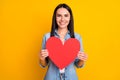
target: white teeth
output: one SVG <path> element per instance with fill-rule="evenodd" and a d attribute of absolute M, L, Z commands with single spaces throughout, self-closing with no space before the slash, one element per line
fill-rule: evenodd
<path fill-rule="evenodd" d="M 63 25 L 65 24 L 60 24 Z"/>
<path fill-rule="evenodd" d="M 64 25 L 66 23 L 61 23 L 59 24 Z"/>

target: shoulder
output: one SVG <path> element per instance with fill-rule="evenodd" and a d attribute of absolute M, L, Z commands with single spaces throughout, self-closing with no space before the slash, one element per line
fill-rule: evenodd
<path fill-rule="evenodd" d="M 44 35 L 43 37 L 46 41 L 49 37 L 50 39 L 50 32 L 45 34 Z"/>
<path fill-rule="evenodd" d="M 77 33 L 74 34 L 76 39 L 81 39 L 81 35 Z"/>
<path fill-rule="evenodd" d="M 44 37 L 50 37 L 50 32 L 45 34 L 44 33 Z"/>

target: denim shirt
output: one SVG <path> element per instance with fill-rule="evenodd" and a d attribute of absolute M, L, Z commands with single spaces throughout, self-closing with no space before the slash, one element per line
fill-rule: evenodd
<path fill-rule="evenodd" d="M 59 69 L 48 57 L 48 69 L 46 74 L 44 80 L 60 80 L 60 76 Z M 78 68 L 80 68 L 84 65 L 80 66 L 79 65 L 78 67 L 77 62 L 80 60 L 76 58 L 74 61 L 65 68 L 65 80 L 78 80 L 77 74 L 76 73 L 75 66 Z M 46 49 L 46 42 L 48 39 L 49 37 L 50 39 L 50 33 L 48 33 L 44 35 L 42 43 L 42 49 Z M 75 33 L 75 37 L 78 41 L 79 39 L 80 45 L 80 51 L 83 51 L 82 40 L 79 34 Z M 72 37 L 70 37 L 70 33 L 69 30 L 64 39 L 66 40 Z M 55 37 L 60 38 L 57 32 L 57 29 L 55 32 Z M 44 68 L 47 66 L 43 66 L 40 64 L 41 67 Z"/>

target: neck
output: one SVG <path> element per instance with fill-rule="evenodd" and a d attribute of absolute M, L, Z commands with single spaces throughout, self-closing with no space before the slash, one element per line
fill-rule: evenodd
<path fill-rule="evenodd" d="M 65 35 L 68 31 L 68 29 L 66 28 L 62 29 L 58 29 L 58 34 Z"/>
<path fill-rule="evenodd" d="M 60 37 L 60 39 L 64 45 L 64 38 L 68 31 L 68 29 L 58 29 L 58 34 Z"/>

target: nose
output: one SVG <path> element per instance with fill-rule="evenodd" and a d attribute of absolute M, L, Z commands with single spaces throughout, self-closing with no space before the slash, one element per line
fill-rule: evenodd
<path fill-rule="evenodd" d="M 64 19 L 63 15 L 61 18 L 61 21 L 65 20 Z"/>

